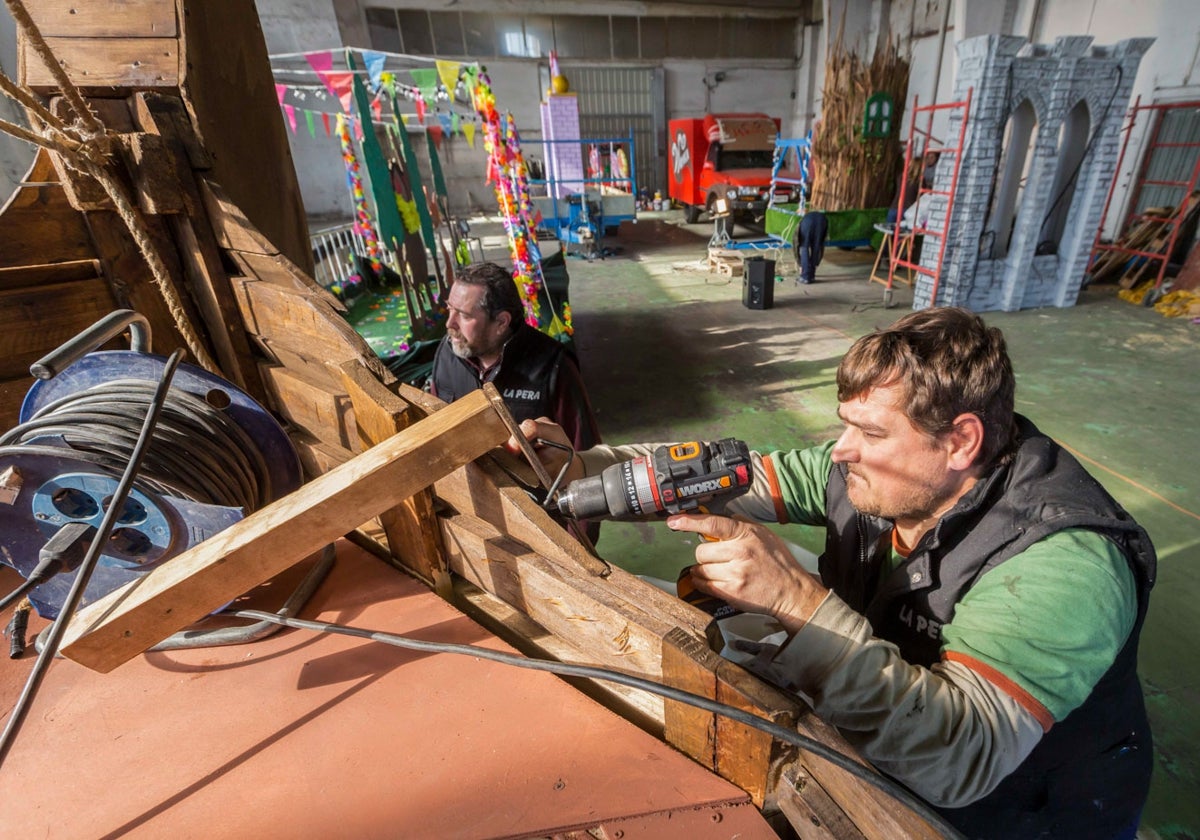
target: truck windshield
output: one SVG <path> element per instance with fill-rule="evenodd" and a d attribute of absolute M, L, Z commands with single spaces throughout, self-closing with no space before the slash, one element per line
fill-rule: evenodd
<path fill-rule="evenodd" d="M 719 155 L 717 169 L 721 171 L 736 169 L 763 168 L 770 168 L 773 163 L 773 150 L 732 150 L 722 148 Z"/>

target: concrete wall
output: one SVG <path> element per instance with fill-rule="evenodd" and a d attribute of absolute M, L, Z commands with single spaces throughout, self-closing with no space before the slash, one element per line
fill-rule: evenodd
<path fill-rule="evenodd" d="M 35 147 L 0 131 L 0 206 L 4 203 L 23 177 L 34 157 Z M 0 10 L 0 69 L 9 78 L 16 81 L 17 67 L 15 25 L 6 8 Z M 0 118 L 8 122 L 24 126 L 26 122 L 22 108 L 6 96 L 0 96 Z"/>

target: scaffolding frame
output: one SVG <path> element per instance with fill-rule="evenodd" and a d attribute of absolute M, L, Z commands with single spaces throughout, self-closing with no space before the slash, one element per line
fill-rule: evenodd
<path fill-rule="evenodd" d="M 897 267 L 905 269 L 911 278 L 913 273 L 933 277 L 930 306 L 935 306 L 962 161 L 962 156 L 974 88 L 968 88 L 965 99 L 948 103 L 919 106 L 919 97 L 914 96 L 902 178 L 898 199 L 896 229 L 904 234 L 888 236 L 889 260 L 888 273 L 884 291 L 885 305 L 890 305 Z M 911 230 L 900 231 L 908 184 L 907 174 L 911 168 L 913 151 L 917 137 L 923 138 L 922 171 L 919 181 L 915 206 L 928 196 L 945 197 L 945 214 L 940 228 L 922 226 L 916 220 Z M 943 156 L 952 155 L 954 160 L 949 190 L 926 188 L 924 177 L 924 155 L 934 151 Z M 934 118 L 937 113 L 961 108 L 961 119 L 956 145 L 938 145 L 932 131 Z M 923 250 L 929 238 L 938 239 L 938 255 L 935 269 L 927 268 L 912 260 L 913 244 L 917 237 L 924 237 Z M 921 127 L 918 120 L 925 116 L 925 126 Z M 880 281 L 872 272 L 871 281 Z"/>
<path fill-rule="evenodd" d="M 1158 142 L 1167 111 L 1184 108 L 1200 109 L 1200 101 L 1177 102 L 1142 105 L 1140 94 L 1128 113 L 1121 149 L 1088 261 L 1089 271 L 1102 252 L 1116 252 L 1145 262 L 1137 275 L 1139 279 L 1145 266 L 1157 261 L 1159 265 L 1153 288 L 1154 296 L 1160 292 L 1171 256 L 1174 252 L 1183 222 L 1195 205 L 1197 185 L 1200 181 L 1200 154 L 1198 154 L 1188 181 L 1168 181 L 1146 178 L 1154 151 L 1161 148 L 1194 148 L 1200 151 L 1200 139 L 1188 143 Z M 1144 148 L 1124 217 L 1112 244 L 1103 244 L 1101 240 L 1128 148 L 1139 114 L 1145 111 L 1154 112 L 1155 118 L 1148 143 Z M 1184 189 L 1171 215 L 1166 217 L 1135 212 L 1143 189 L 1146 185 Z M 1122 239 L 1135 221 L 1160 221 L 1165 227 L 1155 235 L 1152 245 L 1160 244 L 1162 249 L 1154 250 L 1122 246 Z"/>

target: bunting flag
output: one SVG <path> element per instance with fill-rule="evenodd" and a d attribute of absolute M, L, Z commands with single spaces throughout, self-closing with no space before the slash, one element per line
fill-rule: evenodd
<path fill-rule="evenodd" d="M 426 135 L 432 145 L 437 148 L 440 148 L 443 137 L 443 129 L 439 126 L 429 126 L 426 130 Z"/>
<path fill-rule="evenodd" d="M 461 63 L 441 60 L 436 60 L 435 63 L 438 76 L 445 87 L 452 95 L 456 88 L 461 70 Z"/>
<path fill-rule="evenodd" d="M 452 112 L 450 116 L 450 126 L 449 130 L 452 135 L 455 134 L 460 133 L 461 119 L 457 112 Z"/>
<path fill-rule="evenodd" d="M 309 65 L 316 73 L 330 93 L 336 97 L 338 94 L 328 80 L 328 77 L 332 70 L 332 54 L 329 50 L 320 52 L 306 53 L 305 57 Z"/>
<path fill-rule="evenodd" d="M 453 124 L 450 114 L 440 112 L 436 115 L 440 124 L 440 132 L 447 136 L 451 136 Z"/>
<path fill-rule="evenodd" d="M 317 72 L 328 89 L 339 100 L 343 113 L 353 113 L 353 86 L 354 74 L 350 72 Z"/>
<path fill-rule="evenodd" d="M 290 105 L 284 105 L 284 109 L 292 132 L 295 133 L 297 126 L 297 119 L 294 106 Z"/>
<path fill-rule="evenodd" d="M 314 121 L 313 112 L 306 109 L 303 112 L 304 114 L 306 125 L 309 136 L 315 138 L 316 135 Z"/>
<path fill-rule="evenodd" d="M 467 122 L 462 124 L 462 132 L 471 148 L 475 149 L 475 141 L 476 127 L 473 122 Z"/>
<path fill-rule="evenodd" d="M 321 114 L 323 122 L 325 131 L 327 137 L 331 136 L 330 115 L 324 112 Z"/>
<path fill-rule="evenodd" d="M 438 70 L 431 68 L 415 68 L 410 70 L 411 75 L 426 102 L 436 102 L 438 74 Z"/>
<path fill-rule="evenodd" d="M 288 86 L 280 84 L 275 84 L 275 88 L 277 96 L 278 103 L 282 105 L 289 89 Z"/>
<path fill-rule="evenodd" d="M 350 71 L 353 93 L 357 106 L 357 112 L 361 118 L 355 124 L 364 127 L 360 137 L 363 155 L 370 181 L 375 205 L 380 236 L 388 248 L 397 249 L 404 239 L 404 229 L 397 206 L 386 161 L 374 130 L 367 130 L 362 124 L 368 120 L 371 110 L 366 88 L 359 76 L 353 72 L 355 68 L 352 52 L 347 49 L 346 62 Z"/>
<path fill-rule="evenodd" d="M 425 123 L 426 109 L 426 104 L 422 95 L 419 94 L 415 100 L 415 104 L 418 121 L 423 124 Z"/>
<path fill-rule="evenodd" d="M 384 53 L 366 50 L 362 50 L 361 53 L 364 64 L 367 71 L 371 87 L 373 91 L 378 91 L 382 83 L 382 75 L 384 71 L 384 66 L 387 57 Z"/>
<path fill-rule="evenodd" d="M 374 99 L 371 103 L 370 107 L 376 121 L 382 121 L 382 102 L 378 99 Z"/>

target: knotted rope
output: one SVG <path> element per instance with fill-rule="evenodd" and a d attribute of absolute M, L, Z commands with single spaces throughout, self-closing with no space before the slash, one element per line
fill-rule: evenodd
<path fill-rule="evenodd" d="M 21 0 L 4 0 L 25 39 L 50 71 L 75 117 L 69 126 L 38 101 L 36 96 L 0 73 L 0 90 L 26 108 L 36 132 L 0 119 L 0 129 L 17 138 L 48 149 L 58 155 L 69 168 L 93 178 L 103 187 L 150 269 L 154 282 L 191 354 L 198 364 L 209 371 L 220 374 L 220 369 L 203 344 L 191 323 L 165 264 L 151 239 L 145 219 L 114 172 L 113 139 L 54 56 Z"/>

